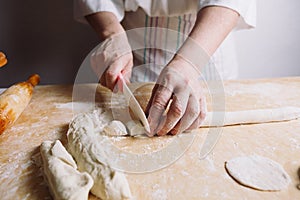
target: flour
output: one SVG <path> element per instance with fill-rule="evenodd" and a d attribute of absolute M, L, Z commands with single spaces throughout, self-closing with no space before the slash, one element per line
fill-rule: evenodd
<path fill-rule="evenodd" d="M 87 102 L 70 102 L 66 103 L 56 103 L 55 106 L 56 108 L 61 109 L 69 109 L 75 111 L 81 112 L 85 112 L 93 110 L 95 107 L 95 105 L 91 103 Z"/>

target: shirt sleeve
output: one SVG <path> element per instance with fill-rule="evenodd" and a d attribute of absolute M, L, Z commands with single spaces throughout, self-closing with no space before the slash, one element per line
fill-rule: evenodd
<path fill-rule="evenodd" d="M 235 30 L 244 29 L 254 28 L 256 25 L 256 0 L 199 0 L 199 10 L 205 7 L 210 6 L 220 6 L 229 8 L 239 13 L 240 17 L 236 27 L 235 26 Z"/>
<path fill-rule="evenodd" d="M 74 0 L 74 19 L 80 22 L 87 23 L 85 16 L 91 14 L 98 12 L 105 11 L 114 13 L 119 21 L 123 20 L 124 14 L 124 5 L 123 0 Z"/>

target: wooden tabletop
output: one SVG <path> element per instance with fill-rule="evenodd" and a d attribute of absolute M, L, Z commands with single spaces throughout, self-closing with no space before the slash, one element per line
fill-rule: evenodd
<path fill-rule="evenodd" d="M 212 153 L 203 160 L 199 159 L 199 153 L 202 145 L 210 129 L 206 128 L 200 128 L 193 133 L 195 137 L 193 142 L 179 159 L 162 169 L 153 172 L 136 174 L 130 173 L 126 174 L 134 199 L 262 199 L 300 199 L 300 191 L 296 186 L 300 181 L 298 174 L 300 166 L 300 119 L 286 122 L 231 126 L 222 128 L 220 138 Z M 39 146 L 43 141 L 59 139 L 66 145 L 66 133 L 68 125 L 74 114 L 70 102 L 72 102 L 72 86 L 52 85 L 36 87 L 32 100 L 15 124 L 0 136 L 0 191 L 1 199 L 52 199 L 43 178 L 41 168 L 41 160 L 39 152 Z M 227 111 L 232 111 L 293 106 L 300 107 L 300 77 L 287 78 L 256 80 L 241 80 L 224 82 L 225 94 L 225 106 Z M 270 158 L 282 165 L 290 176 L 292 181 L 288 188 L 278 192 L 262 192 L 239 185 L 226 172 L 224 165 L 226 161 L 239 156 L 248 156 L 251 155 L 258 155 Z M 166 137 L 156 137 L 151 139 L 135 140 L 128 138 L 119 139 L 115 142 L 129 150 L 134 146 L 135 150 L 139 148 L 148 150 L 165 144 L 172 139 L 171 135 Z M 96 199 L 94 196 L 90 195 L 90 199 Z"/>

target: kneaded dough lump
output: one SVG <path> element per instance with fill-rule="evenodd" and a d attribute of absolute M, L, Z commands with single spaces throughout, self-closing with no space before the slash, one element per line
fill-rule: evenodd
<path fill-rule="evenodd" d="M 49 141 L 45 141 L 41 144 L 40 150 L 43 162 L 43 173 L 44 171 L 46 181 L 50 189 L 52 195 L 55 200 L 81 200 L 88 199 L 88 195 L 90 190 L 93 185 L 93 181 L 91 177 L 88 173 L 84 172 L 80 172 L 77 170 L 77 166 L 71 155 L 69 154 L 59 140 L 53 142 Z"/>
<path fill-rule="evenodd" d="M 126 178 L 124 174 L 111 168 L 108 161 L 109 159 L 110 153 L 107 149 L 103 148 L 102 144 L 107 136 L 101 134 L 101 130 L 97 130 L 93 121 L 93 115 L 89 114 L 78 114 L 72 121 L 69 126 L 69 129 L 67 134 L 68 142 L 68 149 L 75 159 L 77 163 L 79 171 L 84 171 L 90 174 L 94 181 L 94 185 L 91 190 L 92 193 L 97 196 L 104 200 L 108 199 L 110 200 L 127 199 L 131 198 L 131 192 Z"/>

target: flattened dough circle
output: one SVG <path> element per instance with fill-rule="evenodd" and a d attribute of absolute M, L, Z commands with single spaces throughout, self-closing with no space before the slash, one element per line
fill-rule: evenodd
<path fill-rule="evenodd" d="M 252 156 L 247 156 L 234 158 L 225 163 L 225 167 L 230 176 L 240 184 L 254 189 L 266 191 L 278 191 L 283 189 L 287 187 L 291 181 L 289 175 L 285 171 L 281 165 L 271 159 L 260 156 L 254 155 Z"/>

